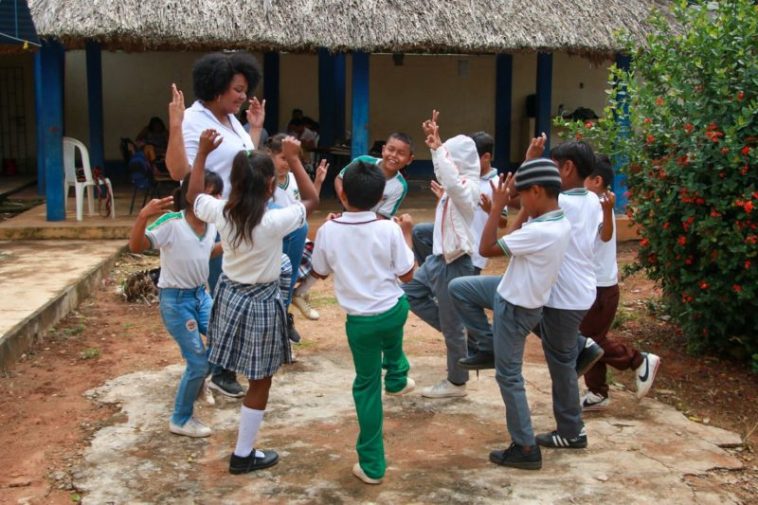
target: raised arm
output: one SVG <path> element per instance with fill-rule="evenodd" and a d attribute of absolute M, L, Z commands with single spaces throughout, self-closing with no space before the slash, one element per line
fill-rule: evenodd
<path fill-rule="evenodd" d="M 497 186 L 491 182 L 492 190 L 492 203 L 486 224 L 483 229 L 479 249 L 479 254 L 484 257 L 493 257 L 505 255 L 503 251 L 497 243 L 498 241 L 497 231 L 502 211 L 509 203 L 511 199 L 511 195 L 510 183 L 513 176 L 510 172 L 507 176 L 499 178 Z M 512 231 L 520 227 L 527 217 L 525 210 L 522 209 L 506 231 L 506 235 Z"/>
<path fill-rule="evenodd" d="M 187 201 L 192 207 L 197 197 L 204 192 L 205 186 L 205 166 L 208 155 L 223 141 L 223 137 L 216 130 L 210 129 L 206 129 L 200 136 L 197 153 L 192 168 L 189 184 L 187 191 Z"/>
<path fill-rule="evenodd" d="M 265 118 L 265 108 L 266 100 L 259 101 L 256 97 L 249 100 L 249 106 L 246 113 L 246 117 L 249 125 L 250 125 L 250 136 L 256 149 L 262 148 L 260 141 Z"/>
<path fill-rule="evenodd" d="M 328 172 L 329 165 L 326 159 L 322 159 L 317 167 L 315 176 L 314 181 L 314 185 L 316 192 L 320 195 L 323 183 L 324 182 Z"/>
<path fill-rule="evenodd" d="M 176 84 L 171 84 L 172 95 L 172 99 L 168 106 L 169 116 L 169 136 L 165 159 L 166 167 L 173 180 L 181 181 L 183 178 L 191 169 L 186 153 L 182 128 L 185 108 L 185 104 L 182 91 L 177 89 Z"/>
<path fill-rule="evenodd" d="M 139 213 L 131 231 L 129 241 L 129 248 L 131 252 L 140 253 L 152 246 L 145 234 L 147 226 L 147 222 L 150 217 L 170 211 L 173 207 L 173 197 L 169 196 L 161 199 L 152 199 Z"/>
<path fill-rule="evenodd" d="M 615 221 L 613 213 L 613 209 L 615 205 L 615 194 L 611 191 L 607 191 L 601 196 L 600 201 L 603 212 L 603 220 L 600 231 L 600 237 L 603 242 L 609 242 L 612 238 L 615 225 Z"/>
<path fill-rule="evenodd" d="M 282 150 L 285 158 L 288 163 L 297 183 L 301 198 L 302 203 L 305 207 L 307 216 L 319 206 L 319 196 L 313 183 L 304 168 L 300 159 L 300 142 L 292 136 L 288 136 L 282 142 Z"/>

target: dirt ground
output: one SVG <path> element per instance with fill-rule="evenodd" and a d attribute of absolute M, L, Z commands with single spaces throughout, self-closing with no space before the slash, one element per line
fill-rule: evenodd
<path fill-rule="evenodd" d="M 85 493 L 75 488 L 74 476 L 96 432 L 125 422 L 125 414 L 117 405 L 92 400 L 83 394 L 112 379 L 140 371 L 156 371 L 182 362 L 177 348 L 163 328 L 155 305 L 127 304 L 118 292 L 118 285 L 128 272 L 155 265 L 158 258 L 124 255 L 94 297 L 86 301 L 19 361 L 0 381 L 0 469 L 0 504 L 69 504 L 80 501 Z M 758 378 L 743 365 L 710 356 L 693 357 L 685 354 L 683 341 L 673 326 L 650 311 L 659 293 L 653 284 L 639 273 L 623 281 L 619 326 L 613 330 L 614 336 L 660 355 L 664 362 L 651 396 L 684 412 L 692 420 L 740 433 L 744 443 L 729 450 L 745 464 L 742 470 L 717 470 L 691 477 L 688 484 L 695 489 L 726 489 L 742 503 L 758 503 L 758 472 L 754 450 L 758 443 Z M 334 355 L 349 359 L 344 333 L 344 317 L 333 296 L 330 281 L 315 286 L 312 299 L 322 319 L 314 323 L 296 315 L 304 343 L 296 348 L 298 361 L 293 368 L 303 370 L 323 357 Z M 412 425 L 419 433 L 452 450 L 467 443 L 449 431 L 457 418 L 427 415 L 421 407 L 404 417 L 400 415 L 385 421 L 387 432 L 399 424 Z M 406 353 L 418 362 L 437 357 L 445 350 L 438 335 L 412 315 L 406 329 Z M 354 425 L 336 427 L 327 421 L 310 429 L 327 451 L 351 451 L 356 429 Z M 634 388 L 632 373 L 612 373 L 615 391 Z M 226 485 L 223 465 L 213 464 L 201 479 Z M 333 478 L 355 486 L 358 502 L 375 498 L 342 474 L 334 474 Z M 487 435 L 487 425 L 474 429 L 493 444 L 502 444 L 503 426 L 498 426 L 498 436 Z M 527 362 L 542 363 L 541 350 L 533 343 L 528 347 Z M 620 264 L 633 262 L 634 247 L 626 246 L 620 250 Z M 398 460 L 405 460 L 403 441 L 388 440 Z M 234 440 L 212 440 L 211 451 L 225 451 Z M 504 261 L 493 261 L 487 271 L 494 273 L 503 272 Z M 610 408 L 634 410 L 635 406 L 621 399 Z M 482 490 L 463 486 L 459 492 L 474 495 Z M 329 435 L 334 430 L 347 430 L 346 436 L 337 438 Z M 188 461 L 201 457 L 190 451 Z M 155 496 L 156 503 L 169 499 Z M 138 450 L 151 451 L 149 445 Z M 439 460 L 443 472 L 445 461 Z"/>

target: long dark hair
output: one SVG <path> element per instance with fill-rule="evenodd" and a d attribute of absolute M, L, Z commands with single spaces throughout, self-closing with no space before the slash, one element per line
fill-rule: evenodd
<path fill-rule="evenodd" d="M 241 151 L 234 158 L 230 177 L 231 189 L 228 201 L 224 209 L 224 217 L 233 224 L 233 236 L 231 242 L 232 247 L 237 247 L 244 241 L 252 245 L 252 236 L 254 228 L 259 224 L 266 210 L 267 202 L 271 195 L 270 191 L 271 183 L 275 173 L 273 161 L 269 155 L 258 151 Z"/>

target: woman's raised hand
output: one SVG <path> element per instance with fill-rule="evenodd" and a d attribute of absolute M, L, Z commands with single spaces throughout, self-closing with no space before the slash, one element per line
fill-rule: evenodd
<path fill-rule="evenodd" d="M 265 108 L 266 100 L 259 101 L 256 96 L 249 100 L 249 106 L 246 112 L 246 117 L 251 129 L 258 129 L 263 127 L 265 116 Z"/>
<path fill-rule="evenodd" d="M 169 125 L 176 127 L 176 126 L 181 127 L 183 120 L 185 109 L 185 105 L 183 92 L 177 88 L 176 83 L 171 83 L 172 99 L 168 106 L 169 116 Z"/>

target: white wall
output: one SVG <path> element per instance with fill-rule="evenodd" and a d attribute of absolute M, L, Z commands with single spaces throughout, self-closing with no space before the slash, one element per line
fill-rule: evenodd
<path fill-rule="evenodd" d="M 443 137 L 480 130 L 494 133 L 495 57 L 490 55 L 406 55 L 402 66 L 396 66 L 388 53 L 370 56 L 370 142 L 383 139 L 392 131 L 406 131 L 416 140 L 418 159 L 429 159 L 429 152 L 424 148 L 420 124 L 436 108 L 441 111 L 440 122 Z M 103 80 L 106 159 L 120 159 L 118 145 L 120 137 L 134 137 L 154 114 L 167 120 L 167 104 L 170 98 L 169 85 L 174 81 L 184 90 L 188 104 L 192 101 L 191 64 L 204 53 L 165 52 L 131 53 L 103 51 Z M 554 57 L 552 107 L 553 116 L 561 102 L 569 112 L 582 105 L 601 113 L 606 97 L 607 65 L 595 66 L 583 58 L 556 53 Z M 280 87 L 279 126 L 285 128 L 293 108 L 298 108 L 318 120 L 318 59 L 316 55 L 282 54 L 280 60 Z M 520 53 L 513 56 L 513 78 L 511 160 L 520 161 L 526 142 L 530 135 L 525 108 L 526 97 L 535 92 L 536 58 L 535 53 Z M 88 129 L 85 55 L 83 51 L 69 51 L 66 55 L 66 93 L 65 104 L 66 134 L 88 141 Z M 351 128 L 351 59 L 347 56 L 346 129 Z M 31 109 L 33 117 L 33 84 L 30 89 Z M 263 86 L 259 86 L 256 95 L 261 96 Z"/>

